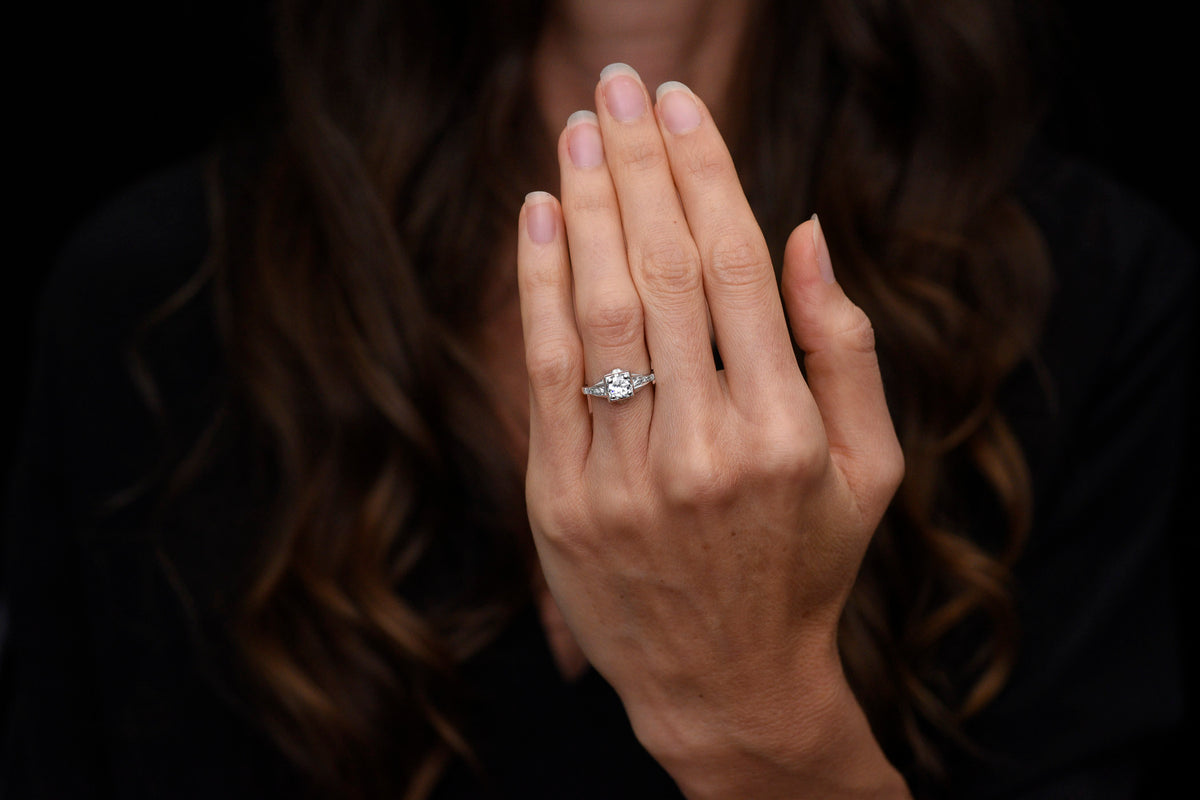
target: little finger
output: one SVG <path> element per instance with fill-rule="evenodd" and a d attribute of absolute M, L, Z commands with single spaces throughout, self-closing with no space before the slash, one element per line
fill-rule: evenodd
<path fill-rule="evenodd" d="M 583 354 L 572 307 L 570 271 L 559 206 L 552 196 L 542 191 L 529 194 L 520 213 L 518 243 L 518 283 L 530 393 L 530 470 L 535 473 L 543 466 L 549 473 L 564 477 L 581 474 L 590 442 L 591 432 L 586 405 L 579 388 L 583 379 Z"/>

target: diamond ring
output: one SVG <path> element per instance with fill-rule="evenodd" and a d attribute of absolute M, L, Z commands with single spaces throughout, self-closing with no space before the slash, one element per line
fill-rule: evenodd
<path fill-rule="evenodd" d="M 647 385 L 655 382 L 654 373 L 644 374 L 632 373 L 626 370 L 615 369 L 610 373 L 606 374 L 601 380 L 590 386 L 583 387 L 582 392 L 586 395 L 606 398 L 610 403 L 629 399 L 635 391 Z"/>

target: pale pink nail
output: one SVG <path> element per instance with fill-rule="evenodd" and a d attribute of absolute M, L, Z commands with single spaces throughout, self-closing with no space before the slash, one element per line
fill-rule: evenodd
<path fill-rule="evenodd" d="M 573 164 L 579 168 L 589 168 L 598 166 L 604 162 L 603 146 L 596 116 L 593 112 L 582 110 L 572 114 L 567 123 L 567 147 L 569 156 Z"/>
<path fill-rule="evenodd" d="M 659 111 L 665 126 L 672 134 L 681 135 L 696 129 L 702 123 L 699 107 L 693 94 L 684 84 L 674 81 L 669 81 L 659 86 L 656 93 Z"/>
<path fill-rule="evenodd" d="M 606 107 L 614 119 L 623 122 L 633 121 L 639 118 L 646 112 L 646 102 L 644 92 L 639 75 L 630 66 L 619 63 L 613 63 L 603 69 L 600 76 Z"/>
<path fill-rule="evenodd" d="M 554 241 L 557 231 L 557 223 L 551 195 L 541 191 L 536 191 L 528 194 L 525 199 L 526 211 L 526 223 L 530 239 L 534 242 L 540 244 L 546 244 Z"/>

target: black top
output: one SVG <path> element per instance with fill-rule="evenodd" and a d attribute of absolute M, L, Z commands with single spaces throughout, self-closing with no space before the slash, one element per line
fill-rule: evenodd
<path fill-rule="evenodd" d="M 174 583 L 189 584 L 189 570 L 220 576 L 238 529 L 217 524 L 242 488 L 237 463 L 202 486 L 187 513 L 157 515 L 138 499 L 102 512 L 105 501 L 136 482 L 163 448 L 161 433 L 131 378 L 124 354 L 144 318 L 198 269 L 209 239 L 200 164 L 188 164 L 137 187 L 96 216 L 69 244 L 44 298 L 34 384 L 8 508 L 7 578 L 12 612 L 3 683 L 4 745 L 0 796 L 121 798 L 294 796 L 302 784 L 210 670 L 204 629 L 221 621 L 182 603 Z M 1010 379 L 1001 399 L 1030 460 L 1036 494 L 1034 533 L 1015 574 L 1025 636 L 1020 661 L 1006 690 L 970 728 L 984 755 L 958 768 L 954 797 L 1133 797 L 1146 751 L 1181 718 L 1181 686 L 1165 554 L 1182 451 L 1194 255 L 1153 210 L 1079 164 L 1038 157 L 1028 171 L 1024 197 L 1050 244 L 1059 286 L 1040 353 L 1043 373 L 1026 364 Z M 469 669 L 479 702 L 476 743 L 486 778 L 455 764 L 436 797 L 678 798 L 672 783 L 635 741 L 615 693 L 594 673 L 566 684 L 555 669 L 535 613 L 530 609 Z M 222 364 L 207 300 L 203 295 L 157 330 L 146 348 L 164 399 L 170 442 L 186 442 L 203 426 L 221 389 Z"/>

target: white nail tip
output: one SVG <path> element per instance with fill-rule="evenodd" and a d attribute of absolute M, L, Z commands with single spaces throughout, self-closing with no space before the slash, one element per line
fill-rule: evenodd
<path fill-rule="evenodd" d="M 600 81 L 604 82 L 620 74 L 628 75 L 640 81 L 638 73 L 630 65 L 619 62 L 616 62 L 604 67 L 600 74 Z"/>
<path fill-rule="evenodd" d="M 598 118 L 594 111 L 587 110 L 578 110 L 571 114 L 566 123 L 566 127 L 570 128 L 576 125 L 587 122 L 598 125 Z"/>
<path fill-rule="evenodd" d="M 690 88 L 681 82 L 675 81 L 667 81 L 658 86 L 656 93 L 656 101 L 661 99 L 664 95 L 671 91 L 683 91 L 691 94 Z"/>

